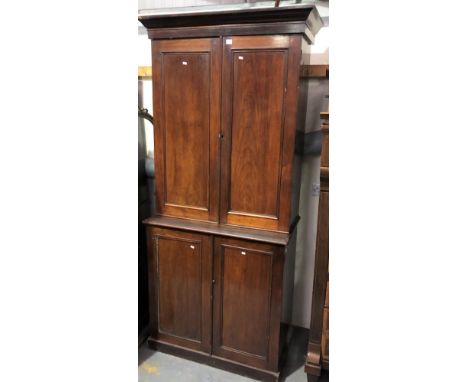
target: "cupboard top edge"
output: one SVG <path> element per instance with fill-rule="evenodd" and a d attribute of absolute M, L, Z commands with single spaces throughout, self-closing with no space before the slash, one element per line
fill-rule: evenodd
<path fill-rule="evenodd" d="M 210 18 L 212 23 L 217 24 L 221 23 L 224 19 L 236 20 L 240 23 L 250 16 L 254 15 L 256 22 L 261 22 L 273 18 L 277 19 L 282 17 L 287 16 L 289 20 L 306 20 L 310 14 L 316 7 L 311 1 L 304 3 L 290 3 L 282 4 L 278 7 L 273 7 L 271 4 L 265 5 L 261 3 L 247 3 L 216 5 L 192 6 L 172 8 L 144 9 L 140 10 L 138 14 L 138 18 L 145 27 L 160 27 L 162 23 L 170 21 L 180 24 L 189 23 L 191 19 L 198 17 L 204 17 L 206 22 Z"/>
<path fill-rule="evenodd" d="M 289 243 L 290 234 L 281 232 L 266 231 L 258 229 L 233 226 L 210 222 L 196 221 L 185 219 L 160 216 L 156 216 L 145 219 L 143 222 L 147 227 L 156 227 L 183 230 L 186 231 L 220 236 L 247 240 L 278 245 L 285 246 Z"/>
<path fill-rule="evenodd" d="M 324 24 L 314 4 L 310 3 L 303 4 L 291 5 L 275 8 L 263 8 L 247 7 L 239 9 L 218 9 L 211 7 L 201 7 L 197 10 L 191 10 L 167 12 L 151 10 L 140 12 L 138 19 L 148 30 L 150 39 L 167 38 L 176 38 L 179 34 L 183 36 L 185 31 L 191 32 L 195 29 L 199 31 L 199 35 L 192 37 L 199 37 L 203 35 L 212 36 L 217 33 L 218 35 L 253 34 L 260 33 L 254 29 L 265 30 L 265 34 L 286 33 L 303 33 L 311 43 L 314 36 Z M 207 8 L 206 11 L 200 8 Z"/>

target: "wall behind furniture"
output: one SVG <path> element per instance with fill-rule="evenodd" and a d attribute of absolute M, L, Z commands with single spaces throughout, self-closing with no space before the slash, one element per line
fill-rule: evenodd
<path fill-rule="evenodd" d="M 317 219 L 320 184 L 320 156 L 304 155 L 302 159 L 301 184 L 299 212 L 301 219 L 298 227 L 295 266 L 295 275 L 292 320 L 293 325 L 306 328 L 310 327 L 310 320 L 315 258 L 315 246 L 317 227 Z M 328 110 L 329 80 L 320 78 L 309 78 L 308 83 L 308 99 L 306 115 L 306 133 L 320 130 L 321 123 L 320 112 Z M 315 38 L 314 44 L 310 48 L 310 55 L 303 64 L 314 65 L 329 65 L 329 51 L 328 4 L 326 8 L 317 6 L 326 26 L 321 28 Z"/>
<path fill-rule="evenodd" d="M 320 181 L 320 156 L 305 154 L 302 159 L 301 182 L 299 213 L 301 217 L 298 227 L 296 248 L 294 289 L 293 300 L 292 324 L 300 327 L 309 328 L 310 319 L 313 283 L 317 221 Z M 328 110 L 328 102 L 326 97 L 328 93 L 328 79 L 322 79 L 310 78 L 308 82 L 309 92 L 306 119 L 306 133 L 320 130 L 321 123 L 320 118 L 320 112 Z"/>

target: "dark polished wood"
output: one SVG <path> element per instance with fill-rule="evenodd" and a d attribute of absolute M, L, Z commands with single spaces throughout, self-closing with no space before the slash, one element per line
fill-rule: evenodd
<path fill-rule="evenodd" d="M 233 68 L 232 79 L 232 92 L 223 93 L 234 97 L 227 102 L 233 109 L 227 112 L 232 116 L 231 134 L 225 134 L 231 137 L 231 146 L 224 145 L 230 152 L 230 188 L 229 213 L 236 211 L 261 215 L 272 216 L 277 220 L 279 186 L 280 182 L 280 164 L 270 160 L 270 158 L 280 158 L 283 106 L 283 95 L 285 91 L 285 75 L 287 51 L 253 50 L 250 42 L 251 49 L 245 52 L 232 50 L 229 62 L 224 63 L 225 68 Z M 262 78 L 257 75 L 258 71 L 262 72 Z M 247 172 L 250 174 L 249 178 L 244 177 Z M 263 39 L 273 39 L 266 35 Z M 231 73 L 226 74 L 231 78 Z"/>
<path fill-rule="evenodd" d="M 310 340 L 317 340 L 320 345 L 321 340 L 322 330 L 323 309 L 325 302 L 326 287 L 328 276 L 328 191 L 321 191 L 320 196 L 319 207 L 318 228 L 316 248 L 316 259 L 314 273 L 313 306 L 311 318 L 310 333 Z"/>
<path fill-rule="evenodd" d="M 321 162 L 320 164 L 321 168 L 326 169 L 328 170 L 329 166 L 329 126 L 328 121 L 322 124 L 322 132 L 323 136 L 322 138 L 323 140 L 321 158 Z"/>
<path fill-rule="evenodd" d="M 177 28 L 153 29 L 148 31 L 149 37 L 153 39 L 159 39 L 209 37 L 214 37 L 226 35 L 236 36 L 253 35 L 261 35 L 280 34 L 284 35 L 293 34 L 298 34 L 303 35 L 306 41 L 310 43 L 314 41 L 314 36 L 310 31 L 305 22 L 288 22 L 286 23 L 275 23 L 253 24 L 234 25 L 212 26 L 191 27 Z"/>
<path fill-rule="evenodd" d="M 328 370 L 329 366 L 329 287 L 328 289 L 329 284 L 327 281 L 326 292 L 325 303 L 323 309 L 323 322 L 322 339 L 321 343 L 322 361 L 323 367 Z"/>
<path fill-rule="evenodd" d="M 153 91 L 155 115 L 155 156 L 157 209 L 162 215 L 202 220 L 218 221 L 233 225 L 288 232 L 292 220 L 291 201 L 295 194 L 292 187 L 296 129 L 300 128 L 297 115 L 299 95 L 298 88 L 298 73 L 301 56 L 301 39 L 299 35 L 277 36 L 232 36 L 223 38 L 223 91 L 221 96 L 221 39 L 153 40 Z M 223 112 L 220 116 L 220 97 L 222 101 Z M 221 155 L 219 149 L 219 138 L 222 138 Z M 262 76 L 256 75 L 260 69 Z M 219 186 L 221 176 L 221 193 Z"/>
<path fill-rule="evenodd" d="M 223 77 L 224 90 L 222 97 L 222 133 L 224 137 L 222 145 L 221 158 L 222 171 L 221 180 L 221 206 L 221 222 L 229 224 L 262 228 L 288 232 L 290 221 L 292 168 L 294 153 L 294 147 L 298 93 L 298 69 L 300 61 L 300 36 L 259 36 L 237 37 L 224 38 Z"/>
<path fill-rule="evenodd" d="M 149 249 L 149 267 L 151 322 L 150 342 L 167 344 L 219 358 L 260 371 L 270 379 L 275 380 L 279 374 L 279 360 L 283 344 L 280 337 L 285 246 L 259 242 L 157 227 L 146 223 Z"/>
<path fill-rule="evenodd" d="M 275 232 L 244 227 L 237 227 L 208 222 L 200 222 L 192 220 L 160 216 L 155 216 L 142 221 L 148 226 L 177 229 L 192 232 L 198 232 L 220 236 L 234 238 L 274 244 L 286 246 L 288 243 L 291 235 L 287 233 Z"/>
<path fill-rule="evenodd" d="M 328 284 L 329 276 L 328 272 L 329 254 L 329 162 L 328 158 L 329 148 L 328 149 L 329 142 L 328 135 L 329 129 L 327 112 L 326 117 L 323 117 L 322 130 L 323 135 L 321 165 L 321 185 L 318 214 L 314 277 L 310 327 L 308 349 L 305 366 L 305 370 L 308 375 L 308 381 L 316 381 L 321 374 L 323 367 L 328 369 L 329 359 L 328 344 L 329 340 L 328 325 L 328 319 L 329 315 L 328 306 L 328 299 L 329 293 Z"/>
<path fill-rule="evenodd" d="M 155 132 L 154 136 L 156 180 L 156 198 L 158 211 L 164 215 L 218 221 L 219 188 L 218 153 L 220 79 L 220 39 L 190 39 L 192 40 L 153 41 L 153 92 L 155 115 Z"/>
<path fill-rule="evenodd" d="M 244 6 L 242 11 L 203 11 L 194 9 L 171 15 L 156 12 L 141 14 L 140 21 L 147 27 L 152 44 L 153 76 L 153 98 L 155 114 L 155 171 L 157 215 L 145 220 L 149 251 L 149 276 L 151 329 L 149 345 L 158 349 L 263 380 L 278 380 L 280 356 L 286 333 L 281 334 L 281 319 L 284 311 L 291 311 L 289 297 L 294 279 L 294 230 L 299 220 L 297 215 L 300 184 L 300 158 L 295 151 L 297 131 L 304 131 L 305 115 L 301 105 L 306 105 L 307 90 L 300 86 L 300 67 L 303 51 L 321 26 L 313 3 L 265 9 Z M 289 261 L 285 263 L 286 250 Z"/>
<path fill-rule="evenodd" d="M 213 354 L 255 367 L 274 371 L 278 371 L 279 333 L 278 308 L 281 304 L 277 289 L 281 290 L 282 280 L 283 249 L 271 245 L 252 243 L 231 239 L 216 238 L 215 243 L 215 271 L 213 349 Z"/>
<path fill-rule="evenodd" d="M 150 39 L 188 38 L 221 36 L 230 35 L 252 35 L 297 34 L 304 38 L 308 43 L 313 43 L 314 37 L 323 24 L 315 5 L 310 3 L 289 5 L 276 8 L 265 8 L 261 9 L 251 5 L 247 7 L 241 7 L 235 10 L 217 10 L 215 6 L 205 7 L 203 11 L 198 7 L 187 8 L 173 14 L 151 10 L 140 12 L 139 17 L 140 22 L 148 29 L 148 35 Z"/>
<path fill-rule="evenodd" d="M 300 72 L 300 76 L 304 78 L 328 78 L 329 72 L 329 66 L 328 64 L 324 65 L 301 65 Z"/>
<path fill-rule="evenodd" d="M 154 310 L 153 314 L 157 320 L 151 322 L 151 338 L 157 338 L 173 344 L 208 353 L 211 351 L 211 319 L 212 245 L 211 237 L 204 235 L 172 230 L 161 229 L 156 227 L 148 227 L 148 235 L 151 239 L 150 262 L 150 270 L 149 277 L 152 281 L 151 304 Z"/>
<path fill-rule="evenodd" d="M 258 8 L 254 6 L 244 7 L 239 7 L 235 11 L 212 7 L 194 7 L 190 9 L 183 9 L 179 12 L 175 12 L 170 14 L 156 10 L 145 10 L 140 12 L 138 19 L 149 30 L 179 27 L 179 28 L 213 26 L 253 24 L 274 23 L 280 24 L 289 22 L 300 21 L 306 23 L 309 29 L 322 21 L 317 19 L 318 13 L 314 4 L 307 3 L 305 4 L 296 4 L 293 6 L 285 6 L 278 8 Z"/>

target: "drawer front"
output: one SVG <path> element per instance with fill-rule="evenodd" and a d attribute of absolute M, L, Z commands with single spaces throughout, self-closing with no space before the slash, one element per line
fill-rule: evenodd
<path fill-rule="evenodd" d="M 211 241 L 210 236 L 186 233 L 180 231 L 155 229 L 152 233 L 153 249 L 153 256 L 151 260 L 151 280 L 153 313 L 154 317 L 152 335 L 158 339 L 166 342 L 200 351 L 211 352 L 211 288 L 212 282 L 211 261 Z"/>
<path fill-rule="evenodd" d="M 256 243 L 240 240 L 217 238 L 215 242 L 215 253 L 214 264 L 215 274 L 214 301 L 213 354 L 252 366 L 274 370 L 277 368 L 279 339 L 279 324 L 281 305 L 282 261 L 283 257 L 281 247 Z"/>

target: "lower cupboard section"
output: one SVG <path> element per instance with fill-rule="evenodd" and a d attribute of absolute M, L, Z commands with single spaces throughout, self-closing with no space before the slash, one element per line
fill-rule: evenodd
<path fill-rule="evenodd" d="M 208 234 L 148 226 L 147 231 L 149 250 L 150 322 L 151 328 L 149 343 L 151 347 L 259 379 L 275 381 L 279 373 L 281 309 L 285 246 Z"/>

